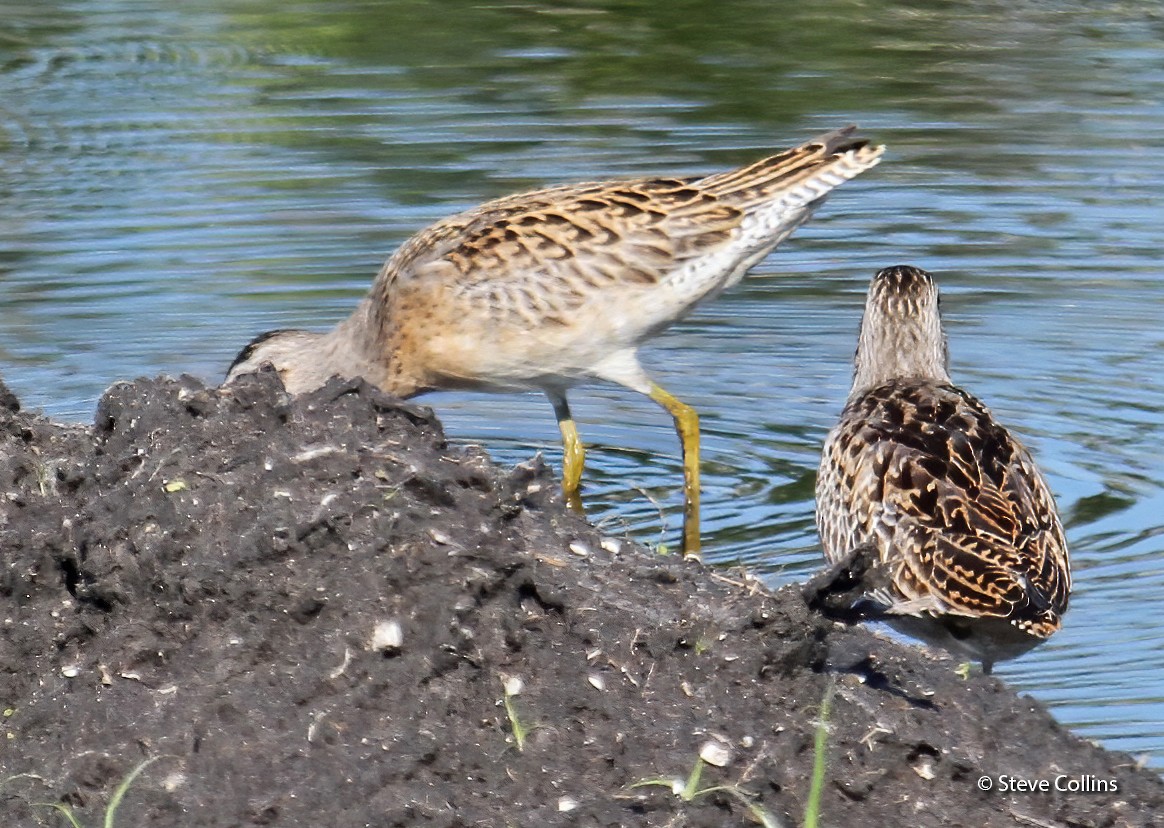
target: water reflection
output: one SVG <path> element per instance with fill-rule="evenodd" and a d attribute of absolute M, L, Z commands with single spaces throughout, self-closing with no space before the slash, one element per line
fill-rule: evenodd
<path fill-rule="evenodd" d="M 83 0 L 68 5 L 6 3 L 0 61 L 0 372 L 25 401 L 61 417 L 87 420 L 102 389 L 118 378 L 185 370 L 213 379 L 251 334 L 274 327 L 327 325 L 349 311 L 391 249 L 431 220 L 497 195 L 561 180 L 713 169 L 741 163 L 823 129 L 854 120 L 891 148 L 879 169 L 845 187 L 751 279 L 647 348 L 644 361 L 663 383 L 701 411 L 705 428 L 705 531 L 710 556 L 755 567 L 777 583 L 804 576 L 818 561 L 810 497 L 820 442 L 841 409 L 866 281 L 879 266 L 910 261 L 936 273 L 943 286 L 955 375 L 1030 444 L 1059 496 L 1075 554 L 1077 592 L 1063 630 L 1051 643 L 998 672 L 1051 704 L 1061 721 L 1164 766 L 1163 646 L 1159 623 L 1141 609 L 1164 601 L 1164 411 L 1158 194 L 1164 187 L 1164 28 L 1155 3 L 811 3 L 525 4 L 231 2 L 135 3 Z M 597 386 L 575 394 L 574 410 L 592 448 L 586 481 L 590 512 L 611 532 L 675 546 L 681 519 L 679 448 L 666 415 L 631 393 Z M 557 463 L 557 433 L 546 402 L 537 397 L 431 396 L 452 434 L 514 462 L 543 446 Z"/>

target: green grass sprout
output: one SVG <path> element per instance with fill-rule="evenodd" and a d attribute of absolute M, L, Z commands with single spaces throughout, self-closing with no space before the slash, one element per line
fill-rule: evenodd
<path fill-rule="evenodd" d="M 519 752 L 523 752 L 525 743 L 530 730 L 520 719 L 513 699 L 523 691 L 523 683 L 521 679 L 516 677 L 503 677 L 503 702 L 513 738 Z"/>
<path fill-rule="evenodd" d="M 719 792 L 731 796 L 743 805 L 755 821 L 765 828 L 784 828 L 776 817 L 754 801 L 754 796 L 738 785 L 717 785 L 701 788 L 700 783 L 704 767 L 710 762 L 705 761 L 704 756 L 708 751 L 706 744 L 686 779 L 657 777 L 641 780 L 629 786 L 630 789 L 645 787 L 666 787 L 684 802 L 691 802 L 700 797 Z"/>

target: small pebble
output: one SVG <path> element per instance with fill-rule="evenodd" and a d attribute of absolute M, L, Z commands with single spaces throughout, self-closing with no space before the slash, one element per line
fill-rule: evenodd
<path fill-rule="evenodd" d="M 570 551 L 574 554 L 584 558 L 589 557 L 591 553 L 589 546 L 581 541 L 571 541 L 568 547 Z"/>
<path fill-rule="evenodd" d="M 602 691 L 605 689 L 605 680 L 601 675 L 595 674 L 591 674 L 588 678 L 589 683 L 597 690 Z"/>

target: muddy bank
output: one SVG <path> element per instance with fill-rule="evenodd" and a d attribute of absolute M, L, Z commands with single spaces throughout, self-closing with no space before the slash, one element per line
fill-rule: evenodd
<path fill-rule="evenodd" d="M 132 783 L 118 813 L 118 824 L 161 826 L 750 825 L 749 803 L 789 825 L 800 825 L 810 787 L 816 722 L 827 687 L 834 683 L 821 821 L 827 825 L 1154 825 L 1164 813 L 1164 784 L 1125 755 L 1102 750 L 1066 732 L 1036 703 L 989 677 L 957 678 L 950 662 L 811 614 L 795 589 L 771 594 L 737 570 L 711 570 L 604 536 L 562 506 L 552 474 L 535 460 L 513 469 L 498 468 L 479 450 L 450 448 L 429 410 L 392 400 L 359 383 L 336 383 L 293 403 L 268 374 L 221 393 L 189 378 L 120 384 L 103 397 L 92 428 L 60 426 L 19 410 L 14 396 L 0 391 L 0 599 L 4 606 L 0 640 L 0 812 L 6 825 L 63 825 L 62 816 L 40 803 L 67 803 L 84 825 L 96 825 L 119 782 L 144 759 L 161 756 Z M 699 787 L 736 786 L 685 800 L 663 786 L 630 787 L 641 780 L 686 777 L 709 741 L 726 748 L 726 765 L 704 767 Z M 1050 787 L 1048 791 L 1002 791 L 1003 775 Z"/>

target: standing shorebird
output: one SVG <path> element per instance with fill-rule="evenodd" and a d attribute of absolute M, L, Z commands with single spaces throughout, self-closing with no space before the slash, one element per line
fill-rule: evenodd
<path fill-rule="evenodd" d="M 840 421 L 826 439 L 816 487 L 817 523 L 825 554 L 836 572 L 859 563 L 869 577 L 862 587 L 877 616 L 910 635 L 981 663 L 988 674 L 996 660 L 1016 657 L 1059 630 L 1072 583 L 1067 546 L 1051 492 L 1027 450 L 993 416 L 981 402 L 951 383 L 937 287 L 931 275 L 915 267 L 899 266 L 878 271 L 869 290 L 856 353 L 853 385 Z"/>
<path fill-rule="evenodd" d="M 409 239 L 383 266 L 369 293 L 352 314 L 326 334 L 284 329 L 261 335 L 245 347 L 229 369 L 227 381 L 271 363 L 289 392 L 299 395 L 322 385 L 331 375 L 360 376 L 402 399 L 437 389 L 471 389 L 500 392 L 542 390 L 552 403 L 564 442 L 563 491 L 576 509 L 585 454 L 566 400 L 569 388 L 592 379 L 612 381 L 649 396 L 672 415 L 682 444 L 685 488 L 684 551 L 699 556 L 699 434 L 697 413 L 651 380 L 637 361 L 637 347 L 707 300 L 740 281 L 744 274 L 804 222 L 832 189 L 878 163 L 884 148 L 855 137 L 850 126 L 815 138 L 800 146 L 742 168 L 703 177 L 634 180 L 570 185 L 502 198 L 440 221 Z"/>

